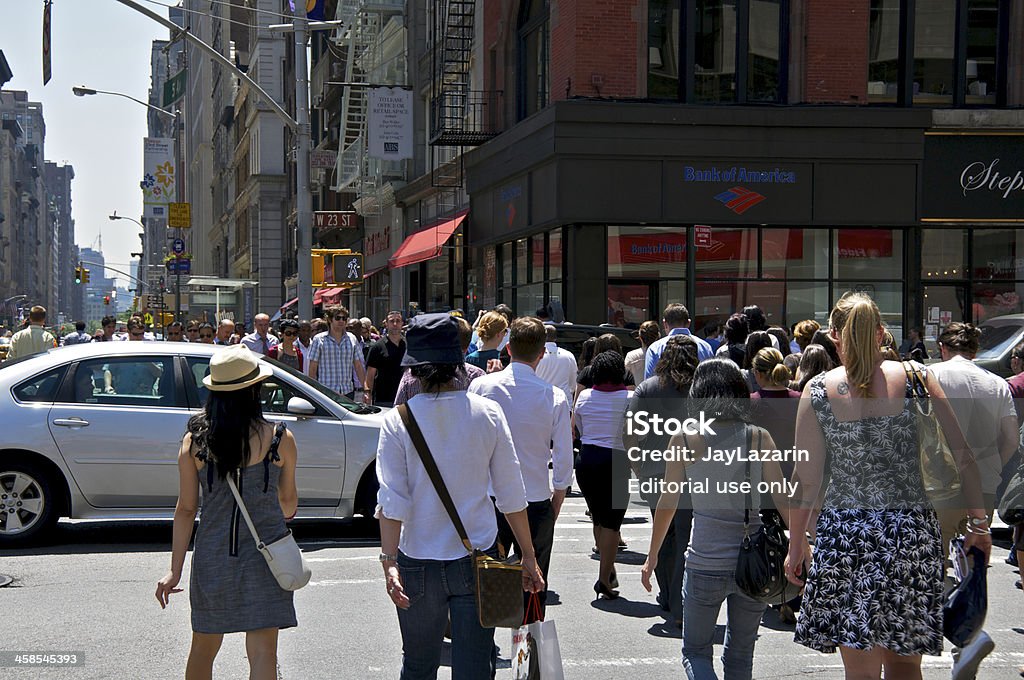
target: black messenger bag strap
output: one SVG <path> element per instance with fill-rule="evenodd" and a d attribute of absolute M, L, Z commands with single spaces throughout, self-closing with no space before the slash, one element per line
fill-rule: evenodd
<path fill-rule="evenodd" d="M 407 404 L 401 404 L 397 408 L 428 475 L 435 489 L 451 519 L 464 546 L 468 552 L 473 553 L 473 547 L 469 540 L 468 535 L 434 459 L 419 427 L 410 409 Z"/>

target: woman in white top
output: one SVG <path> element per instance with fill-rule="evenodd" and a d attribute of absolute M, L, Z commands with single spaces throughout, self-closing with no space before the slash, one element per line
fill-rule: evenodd
<path fill-rule="evenodd" d="M 620 527 L 625 514 L 625 508 L 615 509 L 612 495 L 613 475 L 612 460 L 613 450 L 622 450 L 623 419 L 630 394 L 624 383 L 625 365 L 620 353 L 610 350 L 597 354 L 590 366 L 594 387 L 579 393 L 573 422 L 579 431 L 582 445 L 576 471 L 576 478 L 587 502 L 595 528 L 595 536 L 600 557 L 599 579 L 594 586 L 595 594 L 614 600 L 619 595 L 614 588 L 614 562 L 618 547 Z"/>
<path fill-rule="evenodd" d="M 491 678 L 495 671 L 494 628 L 482 628 L 478 619 L 472 562 L 425 469 L 398 411 L 389 411 L 381 428 L 377 456 L 377 474 L 380 485 L 377 516 L 381 526 L 382 561 L 388 594 L 397 608 L 403 643 L 402 680 L 434 679 L 437 675 L 446 625 L 451 620 L 452 646 L 451 660 L 453 678 Z M 500 407 L 488 399 L 455 389 L 455 380 L 464 370 L 456 320 L 448 314 L 424 314 L 411 319 L 406 339 L 407 351 L 402 362 L 422 384 L 422 391 L 406 402 L 422 433 L 474 548 L 496 555 L 497 525 L 493 507 L 504 513 L 522 550 L 524 592 L 540 592 L 544 583 L 537 564 L 526 512 L 527 498 L 508 426 Z"/>

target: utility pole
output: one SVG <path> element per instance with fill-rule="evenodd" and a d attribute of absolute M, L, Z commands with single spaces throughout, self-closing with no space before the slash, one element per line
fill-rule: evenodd
<path fill-rule="evenodd" d="M 299 315 L 301 319 L 311 319 L 313 310 L 312 295 L 312 197 L 310 180 L 311 152 L 311 139 L 309 119 L 309 88 L 306 44 L 307 40 L 307 23 L 306 4 L 298 1 L 295 5 L 294 30 L 296 81 L 296 110 L 297 126 L 296 133 L 297 225 L 296 244 L 298 253 L 297 272 L 297 291 Z"/>

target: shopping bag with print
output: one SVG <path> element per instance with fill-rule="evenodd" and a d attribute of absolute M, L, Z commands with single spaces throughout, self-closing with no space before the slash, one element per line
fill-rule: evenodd
<path fill-rule="evenodd" d="M 513 679 L 518 680 L 564 680 L 559 644 L 554 621 L 542 621 L 538 620 L 513 631 L 512 642 L 512 657 Z M 540 614 L 539 598 L 535 596 L 530 599 L 526 619 L 533 612 L 533 618 L 539 618 Z"/>

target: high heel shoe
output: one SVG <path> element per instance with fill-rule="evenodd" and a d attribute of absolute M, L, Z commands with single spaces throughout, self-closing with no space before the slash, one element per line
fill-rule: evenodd
<path fill-rule="evenodd" d="M 619 592 L 608 588 L 599 580 L 594 585 L 594 590 L 598 597 L 603 596 L 607 599 L 612 600 L 619 598 Z"/>

